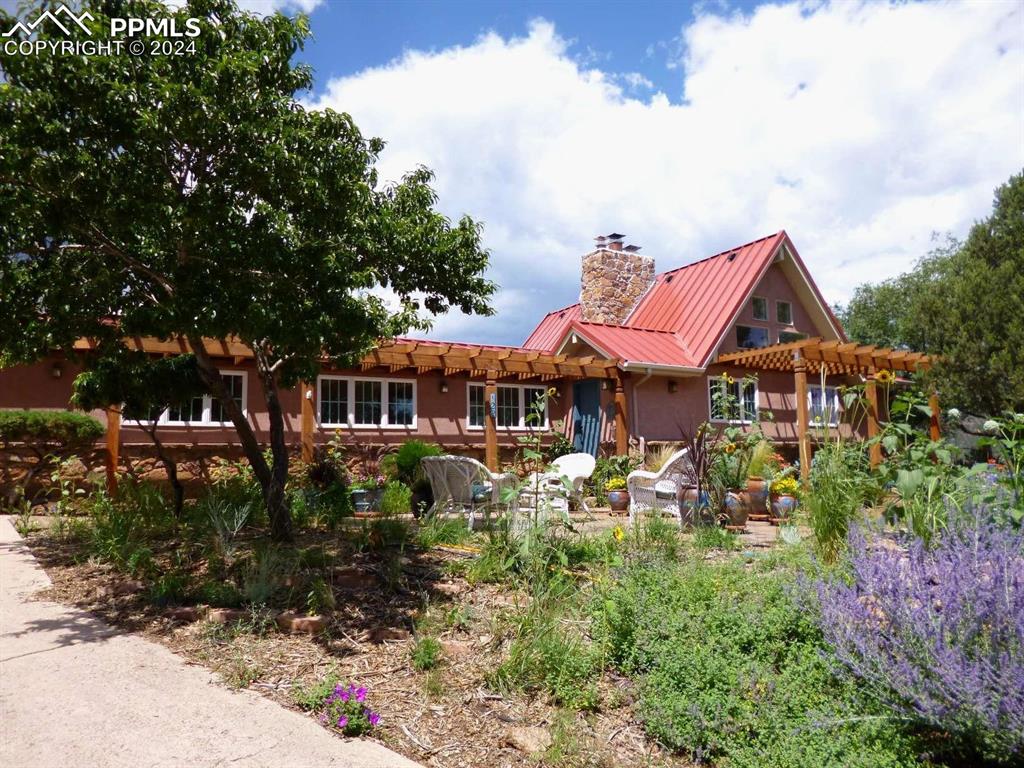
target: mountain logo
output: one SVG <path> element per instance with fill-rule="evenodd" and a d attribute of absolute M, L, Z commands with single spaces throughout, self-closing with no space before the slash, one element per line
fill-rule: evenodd
<path fill-rule="evenodd" d="M 8 31 L 4 33 L 2 37 L 11 37 L 19 30 L 26 36 L 30 36 L 39 25 L 45 20 L 49 20 L 66 35 L 71 35 L 71 30 L 75 24 L 88 35 L 92 34 L 88 27 L 83 22 L 87 20 L 91 21 L 95 18 L 87 10 L 78 16 L 61 3 L 54 11 L 48 9 L 43 11 L 31 24 L 19 21 Z M 63 21 L 59 16 L 63 13 Z"/>

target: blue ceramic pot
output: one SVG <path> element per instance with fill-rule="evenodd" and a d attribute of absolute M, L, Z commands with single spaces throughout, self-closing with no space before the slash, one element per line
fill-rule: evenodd
<path fill-rule="evenodd" d="M 797 508 L 797 501 L 796 497 L 787 494 L 773 497 L 771 501 L 773 516 L 778 519 L 786 520 L 791 519 Z"/>
<path fill-rule="evenodd" d="M 744 493 L 729 490 L 726 494 L 723 504 L 727 520 L 727 524 L 731 526 L 741 527 L 746 525 L 748 516 L 749 504 Z"/>

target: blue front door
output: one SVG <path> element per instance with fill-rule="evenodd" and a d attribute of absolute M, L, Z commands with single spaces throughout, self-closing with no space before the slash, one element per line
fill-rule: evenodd
<path fill-rule="evenodd" d="M 575 449 L 579 452 L 587 453 L 597 457 L 600 438 L 600 420 L 601 415 L 600 398 L 600 383 L 596 380 L 585 380 L 574 383 L 573 388 L 573 441 Z"/>

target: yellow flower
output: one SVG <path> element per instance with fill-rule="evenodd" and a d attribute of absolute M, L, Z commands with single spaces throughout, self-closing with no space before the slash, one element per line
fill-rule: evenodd
<path fill-rule="evenodd" d="M 736 445 L 733 443 L 729 443 L 724 446 L 724 450 L 726 454 L 733 454 L 736 449 Z"/>
<path fill-rule="evenodd" d="M 892 371 L 887 370 L 883 369 L 877 373 L 875 377 L 876 381 L 880 382 L 884 384 L 889 384 L 893 382 L 896 378 Z"/>
<path fill-rule="evenodd" d="M 726 375 L 726 380 L 729 385 L 731 385 L 735 383 L 735 379 L 733 377 Z"/>
<path fill-rule="evenodd" d="M 615 540 L 621 542 L 625 537 L 625 530 L 620 526 L 618 525 L 613 529 L 612 534 Z"/>

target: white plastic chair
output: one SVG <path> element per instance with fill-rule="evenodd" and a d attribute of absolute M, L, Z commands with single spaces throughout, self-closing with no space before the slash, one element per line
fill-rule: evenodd
<path fill-rule="evenodd" d="M 635 470 L 627 477 L 627 486 L 630 496 L 629 517 L 630 525 L 634 524 L 638 515 L 652 511 L 672 514 L 682 527 L 682 516 L 678 500 L 678 488 L 683 484 L 694 485 L 692 468 L 687 449 L 682 449 L 671 456 L 658 472 Z"/>
<path fill-rule="evenodd" d="M 501 496 L 504 489 L 515 484 L 517 477 L 512 473 L 492 473 L 480 462 L 469 457 L 447 455 L 438 457 L 424 457 L 420 462 L 431 485 L 434 502 L 427 514 L 442 512 L 446 516 L 456 511 L 460 514 L 469 513 L 468 526 L 473 529 L 476 512 L 482 509 L 487 518 L 492 508 L 502 511 L 503 505 Z"/>
<path fill-rule="evenodd" d="M 592 475 L 596 465 L 596 460 L 590 453 L 573 453 L 559 457 L 552 462 L 551 468 L 544 476 L 555 480 L 562 489 L 563 495 L 562 478 L 567 478 L 573 489 L 571 496 L 575 498 L 581 509 L 589 515 L 590 511 L 585 502 L 582 491 L 584 482 Z"/>

